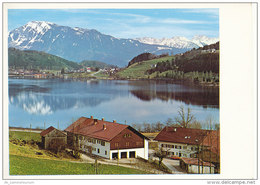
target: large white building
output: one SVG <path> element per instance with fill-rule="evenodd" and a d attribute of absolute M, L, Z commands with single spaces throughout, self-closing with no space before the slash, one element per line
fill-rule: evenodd
<path fill-rule="evenodd" d="M 68 144 L 75 147 L 84 152 L 93 154 L 102 157 L 110 159 L 119 158 L 133 158 L 140 157 L 148 160 L 148 139 L 143 135 L 130 126 L 116 123 L 116 121 L 108 122 L 103 119 L 99 120 L 95 119 L 91 116 L 91 118 L 81 117 L 67 128 L 65 130 L 68 136 Z"/>
<path fill-rule="evenodd" d="M 153 139 L 158 141 L 159 148 L 163 150 L 165 152 L 170 156 L 172 155 L 182 157 L 191 158 L 196 157 L 197 153 L 201 151 L 202 150 L 210 150 L 214 152 L 215 153 L 219 153 L 219 136 L 218 138 L 216 137 L 220 135 L 218 131 L 209 130 L 195 129 L 190 128 L 174 127 L 166 127 Z"/>

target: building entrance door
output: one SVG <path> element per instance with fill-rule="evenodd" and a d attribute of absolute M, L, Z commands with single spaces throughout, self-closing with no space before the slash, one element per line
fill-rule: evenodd
<path fill-rule="evenodd" d="M 117 153 L 112 153 L 112 159 L 118 159 L 118 153 L 116 152 Z"/>
<path fill-rule="evenodd" d="M 121 152 L 121 158 L 127 158 L 127 152 Z"/>
<path fill-rule="evenodd" d="M 135 151 L 131 151 L 130 153 L 129 151 L 129 158 L 135 158 L 136 151 L 135 153 Z"/>

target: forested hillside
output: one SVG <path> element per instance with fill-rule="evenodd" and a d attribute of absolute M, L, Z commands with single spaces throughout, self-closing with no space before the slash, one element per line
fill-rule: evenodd
<path fill-rule="evenodd" d="M 57 70 L 61 70 L 62 68 L 71 69 L 80 69 L 81 67 L 79 64 L 71 61 L 66 60 L 62 58 L 42 52 L 36 51 L 26 50 L 24 51 L 13 48 L 9 48 L 8 51 L 8 65 L 9 67 L 19 69 L 19 68 L 28 69 L 38 69 Z"/>
<path fill-rule="evenodd" d="M 148 75 L 155 76 L 158 78 L 162 78 L 183 79 L 181 80 L 189 79 L 194 81 L 207 82 L 219 82 L 219 42 L 218 43 L 206 46 L 186 52 L 183 54 L 174 55 L 176 56 L 170 60 L 163 61 L 158 63 L 155 67 L 146 71 Z"/>

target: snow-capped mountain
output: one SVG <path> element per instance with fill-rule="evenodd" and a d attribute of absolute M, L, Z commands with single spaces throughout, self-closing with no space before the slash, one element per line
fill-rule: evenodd
<path fill-rule="evenodd" d="M 150 44 L 162 45 L 176 48 L 183 49 L 189 49 L 201 47 L 215 43 L 219 41 L 219 39 L 217 38 L 210 38 L 206 36 L 195 36 L 190 40 L 184 37 L 180 37 L 164 38 L 160 39 L 148 37 L 138 38 L 135 39 L 141 42 L 141 43 Z"/>
<path fill-rule="evenodd" d="M 125 66 L 134 57 L 142 53 L 147 52 L 158 54 L 169 52 L 178 53 L 186 51 L 186 50 L 166 46 L 146 44 L 133 39 L 119 39 L 112 36 L 103 34 L 93 29 L 73 28 L 66 26 L 61 26 L 53 23 L 41 21 L 32 21 L 24 25 L 9 32 L 9 37 L 8 39 L 9 47 L 12 47 L 23 50 L 30 50 L 43 51 L 47 53 L 62 57 L 62 58 L 73 61 L 80 62 L 84 60 L 96 60 L 119 66 Z"/>
<path fill-rule="evenodd" d="M 219 41 L 219 38 L 211 38 L 204 36 L 194 36 L 191 41 L 196 44 L 200 47 L 204 47 L 202 46 L 213 44 Z"/>
<path fill-rule="evenodd" d="M 190 40 L 184 37 L 174 37 L 170 39 L 165 38 L 161 39 L 148 38 L 132 39 L 121 39 L 108 35 L 103 34 L 94 29 L 74 28 L 66 26 L 61 26 L 53 23 L 42 21 L 32 21 L 24 25 L 9 32 L 8 43 L 9 47 L 12 47 L 23 50 L 30 50 L 43 51 L 47 53 L 62 57 L 63 58 L 72 61 L 80 62 L 84 60 L 96 60 L 119 66 L 125 66 L 134 57 L 142 53 L 147 52 L 156 54 L 169 53 L 173 53 L 175 54 L 184 52 L 188 50 L 217 42 L 219 40 L 215 38 L 209 38 L 205 36 L 197 36 Z"/>

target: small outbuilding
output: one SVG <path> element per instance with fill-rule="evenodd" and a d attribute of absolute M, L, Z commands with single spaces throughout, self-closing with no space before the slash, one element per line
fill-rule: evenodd
<path fill-rule="evenodd" d="M 211 163 L 203 161 L 197 158 L 181 158 L 180 162 L 180 166 L 181 168 L 186 170 L 188 173 L 197 174 L 214 174 L 214 171 L 215 165 Z"/>
<path fill-rule="evenodd" d="M 67 137 L 66 133 L 63 132 L 51 126 L 51 127 L 48 128 L 40 133 L 40 134 L 42 137 L 42 144 L 44 149 L 51 149 L 58 150 L 64 148 L 67 143 Z"/>

